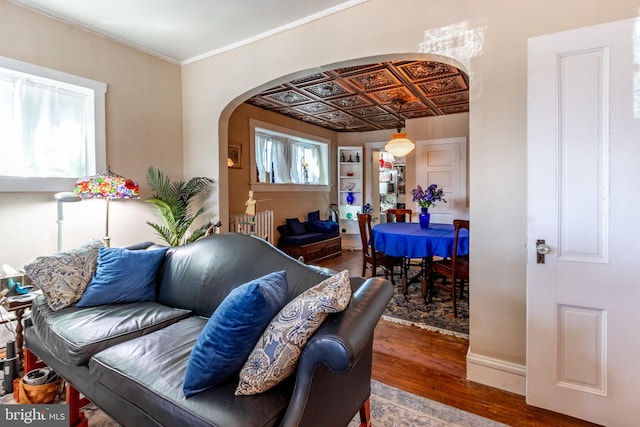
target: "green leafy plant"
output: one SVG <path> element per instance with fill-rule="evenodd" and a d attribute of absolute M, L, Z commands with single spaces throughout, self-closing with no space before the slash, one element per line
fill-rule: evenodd
<path fill-rule="evenodd" d="M 213 180 L 206 177 L 194 177 L 187 182 L 181 181 L 172 181 L 160 171 L 150 166 L 147 172 L 147 183 L 154 192 L 151 198 L 145 200 L 151 204 L 157 217 L 162 220 L 161 225 L 147 221 L 147 224 L 154 228 L 158 235 L 171 246 L 177 246 L 195 241 L 206 234 L 210 224 L 206 224 L 195 229 L 188 237 L 184 237 L 194 222 L 204 211 L 203 206 L 194 213 L 190 205 L 193 198 L 209 187 Z"/>

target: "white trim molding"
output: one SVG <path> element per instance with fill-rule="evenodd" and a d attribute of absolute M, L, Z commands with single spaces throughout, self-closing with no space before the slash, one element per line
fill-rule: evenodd
<path fill-rule="evenodd" d="M 524 396 L 526 395 L 526 365 L 514 363 L 473 353 L 469 347 L 466 358 L 467 364 L 467 379 L 479 383 Z"/>

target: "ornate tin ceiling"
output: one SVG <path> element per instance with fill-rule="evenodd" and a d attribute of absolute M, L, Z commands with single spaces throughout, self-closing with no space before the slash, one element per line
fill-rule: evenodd
<path fill-rule="evenodd" d="M 388 62 L 336 69 L 306 76 L 264 91 L 246 101 L 250 104 L 326 128 L 342 132 L 358 132 L 396 128 L 400 120 L 439 115 L 469 112 L 468 77 L 456 67 L 444 63 L 420 61 L 394 61 Z M 405 103 L 399 107 L 397 100 Z"/>

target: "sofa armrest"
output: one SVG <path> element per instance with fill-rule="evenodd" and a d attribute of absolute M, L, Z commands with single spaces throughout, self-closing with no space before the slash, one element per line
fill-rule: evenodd
<path fill-rule="evenodd" d="M 306 345 L 299 362 L 298 374 L 311 375 L 317 364 L 324 363 L 334 372 L 343 373 L 350 369 L 365 347 L 393 293 L 392 285 L 387 280 L 377 277 L 368 279 L 355 291 L 348 307 L 342 312 L 334 315 L 330 315 Z"/>
<path fill-rule="evenodd" d="M 321 425 L 326 422 L 327 408 L 331 408 L 332 421 L 336 423 L 341 417 L 352 417 L 368 397 L 371 377 L 371 343 L 374 330 L 393 294 L 393 288 L 390 282 L 380 277 L 374 277 L 366 280 L 354 293 L 349 305 L 343 312 L 329 316 L 308 342 L 299 360 L 294 391 L 289 407 L 281 425 Z M 338 408 L 343 408 L 342 415 Z"/>

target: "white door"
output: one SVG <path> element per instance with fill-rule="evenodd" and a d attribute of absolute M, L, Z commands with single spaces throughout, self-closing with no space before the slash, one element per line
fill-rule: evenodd
<path fill-rule="evenodd" d="M 640 422 L 640 363 L 640 231 L 636 215 L 640 212 L 640 63 L 640 21 L 629 20 L 529 39 L 528 92 L 528 255 L 527 280 L 527 403 L 608 426 L 637 426 Z M 537 263 L 536 242 L 543 239 L 550 250 L 542 264 Z"/>
<path fill-rule="evenodd" d="M 466 176 L 466 138 L 452 138 L 418 141 L 416 151 L 417 181 L 424 189 L 433 183 L 444 190 L 446 203 L 437 203 L 435 207 L 429 208 L 432 223 L 452 223 L 454 219 L 470 219 L 467 207 Z M 417 204 L 411 205 L 407 204 L 407 208 L 411 208 L 415 211 L 420 209 Z M 410 190 L 407 189 L 409 198 L 411 197 Z"/>

